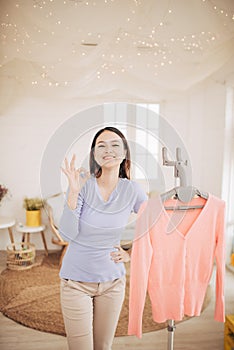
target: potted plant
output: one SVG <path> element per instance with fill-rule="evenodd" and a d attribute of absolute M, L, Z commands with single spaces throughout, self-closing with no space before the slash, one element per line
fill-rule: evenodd
<path fill-rule="evenodd" d="M 44 200 L 38 197 L 32 198 L 25 197 L 23 201 L 23 206 L 26 210 L 26 225 L 29 226 L 40 226 L 41 224 L 41 208 L 44 206 L 45 202 Z"/>

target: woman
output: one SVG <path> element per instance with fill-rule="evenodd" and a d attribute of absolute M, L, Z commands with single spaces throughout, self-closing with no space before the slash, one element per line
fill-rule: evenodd
<path fill-rule="evenodd" d="M 61 283 L 61 303 L 68 343 L 70 350 L 110 350 L 112 345 L 125 293 L 125 270 L 124 263 L 130 260 L 129 254 L 120 247 L 120 238 L 131 212 L 137 212 L 142 202 L 146 200 L 147 196 L 137 183 L 130 180 L 130 150 L 124 135 L 117 129 L 113 127 L 106 127 L 97 132 L 92 143 L 90 153 L 90 174 L 83 168 L 75 169 L 75 155 L 69 163 L 65 158 L 65 167 L 61 169 L 67 177 L 69 184 L 66 202 L 60 223 L 60 233 L 69 243 L 60 271 Z"/>

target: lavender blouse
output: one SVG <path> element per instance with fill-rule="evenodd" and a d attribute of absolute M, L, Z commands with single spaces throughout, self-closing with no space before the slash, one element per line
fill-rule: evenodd
<path fill-rule="evenodd" d="M 77 209 L 71 210 L 65 202 L 65 204 L 59 227 L 60 233 L 65 240 L 69 242 L 68 248 L 64 257 L 59 277 L 84 282 L 101 282 L 110 281 L 122 277 L 125 273 L 124 263 L 116 263 L 111 260 L 110 253 L 115 250 L 114 246 L 119 245 L 122 233 L 128 222 L 128 219 L 131 212 L 137 213 L 139 208 L 143 201 L 147 200 L 147 196 L 140 186 L 135 182 L 124 178 L 119 178 L 119 182 L 106 203 L 102 197 L 95 177 L 91 177 L 83 187 L 78 197 Z"/>

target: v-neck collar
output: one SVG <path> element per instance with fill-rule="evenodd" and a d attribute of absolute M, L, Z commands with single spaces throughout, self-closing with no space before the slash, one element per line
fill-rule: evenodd
<path fill-rule="evenodd" d="M 104 204 L 108 204 L 112 199 L 114 194 L 117 190 L 121 179 L 119 178 L 117 183 L 115 187 L 111 193 L 110 194 L 107 201 L 104 200 L 101 194 L 99 186 L 97 182 L 96 176 L 94 179 L 95 179 L 95 186 L 96 192 L 99 198 L 102 202 Z"/>
<path fill-rule="evenodd" d="M 169 233 L 168 231 L 168 234 L 170 234 L 173 232 L 177 232 L 182 238 L 186 240 L 189 236 L 191 232 L 194 228 L 199 222 L 205 214 L 206 211 L 209 206 L 210 201 L 212 197 L 213 196 L 209 193 L 208 192 L 208 197 L 205 203 L 203 209 L 202 207 L 201 211 L 190 227 L 186 232 L 186 234 L 183 234 L 176 226 L 171 223 L 172 218 L 167 212 L 164 206 L 164 204 L 159 195 L 159 197 L 160 205 L 162 209 L 162 211 L 165 217 L 167 218 L 168 224 L 170 223 L 172 227 Z M 189 206 L 192 201 L 191 201 L 188 204 Z"/>

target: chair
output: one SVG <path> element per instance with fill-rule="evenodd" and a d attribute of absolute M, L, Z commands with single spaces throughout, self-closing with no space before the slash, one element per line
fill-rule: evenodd
<path fill-rule="evenodd" d="M 59 232 L 58 227 L 55 222 L 54 217 L 54 208 L 51 207 L 53 206 L 48 203 L 53 201 L 50 200 L 52 199 L 48 199 L 46 202 L 45 207 L 48 217 L 50 226 L 54 235 L 52 238 L 52 243 L 61 247 L 61 254 L 60 256 L 59 267 L 61 266 L 63 258 L 67 248 L 68 244 L 68 242 L 64 240 L 61 236 Z M 61 193 L 50 197 L 53 198 L 60 196 L 64 193 Z M 57 206 L 55 205 L 54 205 L 55 207 Z"/>

